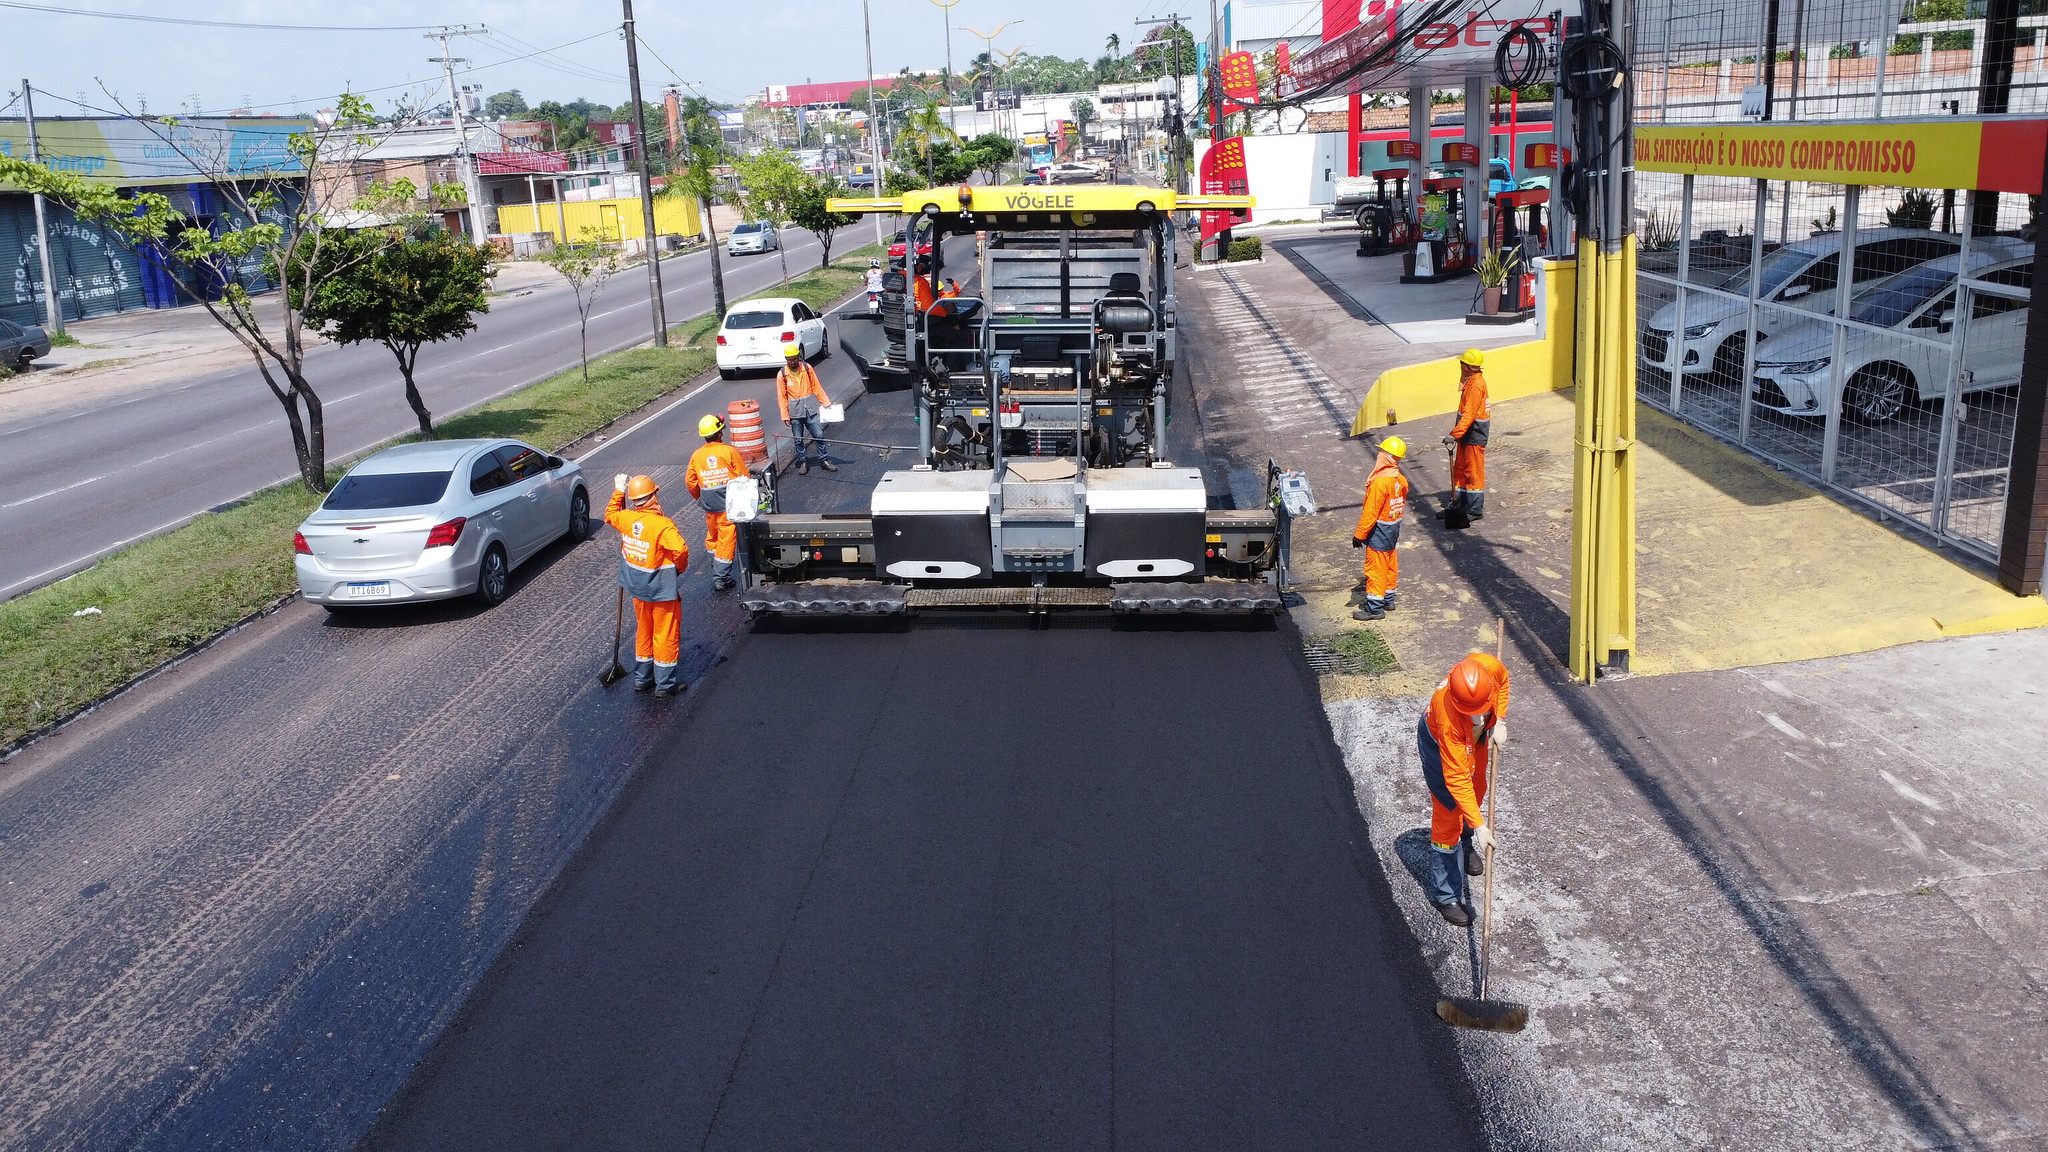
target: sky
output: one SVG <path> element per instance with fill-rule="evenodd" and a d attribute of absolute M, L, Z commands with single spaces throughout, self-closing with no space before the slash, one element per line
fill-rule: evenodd
<path fill-rule="evenodd" d="M 37 90 L 38 116 L 88 114 L 117 106 L 162 115 L 247 108 L 284 114 L 330 106 L 341 89 L 365 92 L 381 108 L 408 91 L 443 101 L 439 45 L 418 30 L 323 32 L 180 26 L 0 7 L 0 82 L 12 87 L 26 76 Z M 517 88 L 528 102 L 582 98 L 613 105 L 627 98 L 620 0 L 336 0 L 320 5 L 283 5 L 267 0 L 34 0 L 39 6 L 232 22 L 395 27 L 440 24 L 483 24 L 490 34 L 454 40 L 454 55 L 470 60 L 458 82 L 481 84 L 485 94 Z M 643 95 L 652 100 L 674 79 L 718 101 L 735 103 L 770 84 L 854 80 L 865 74 L 861 0 L 637 0 Z M 994 41 L 996 47 L 1094 60 L 1112 32 L 1131 45 L 1145 34 L 1132 21 L 1176 10 L 1175 0 L 957 0 L 951 11 L 953 63 L 958 72 L 983 46 L 968 28 L 991 32 L 1014 20 Z M 946 14 L 931 0 L 870 0 L 876 72 L 943 66 Z M 1190 25 L 1206 35 L 1206 3 L 1178 0 L 1178 10 L 1204 14 Z M 18 103 L 0 115 L 20 116 Z"/>

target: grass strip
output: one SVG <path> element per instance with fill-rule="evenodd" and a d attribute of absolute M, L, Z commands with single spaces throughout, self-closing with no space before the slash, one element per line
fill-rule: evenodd
<path fill-rule="evenodd" d="M 92 567 L 66 580 L 0 603 L 0 750 L 6 750 L 295 592 L 290 535 L 321 499 L 294 481 L 256 493 L 250 499 L 109 555 Z M 622 351 L 593 360 L 587 389 L 575 367 L 437 425 L 442 438 L 514 437 L 555 450 L 681 387 L 714 366 L 714 351 L 707 338 Z M 759 295 L 799 297 L 821 311 L 851 292 L 862 278 L 869 253 L 863 249 Z M 708 316 L 671 330 L 710 328 Z M 399 404 L 402 394 L 394 382 L 390 399 Z"/>

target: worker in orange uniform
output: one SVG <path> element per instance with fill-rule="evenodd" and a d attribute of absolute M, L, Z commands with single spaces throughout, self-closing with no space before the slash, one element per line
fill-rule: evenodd
<path fill-rule="evenodd" d="M 1493 847 L 1493 833 L 1485 822 L 1482 806 L 1487 792 L 1490 751 L 1506 746 L 1505 716 L 1509 698 L 1509 676 L 1503 664 L 1492 656 L 1476 652 L 1455 665 L 1433 693 L 1418 726 L 1417 741 L 1425 778 L 1432 797 L 1429 899 L 1448 923 L 1461 927 L 1471 924 L 1472 914 L 1465 897 L 1465 877 L 1484 874 L 1484 858 Z"/>
<path fill-rule="evenodd" d="M 615 490 L 606 507 L 605 522 L 622 534 L 622 549 L 618 581 L 634 601 L 636 624 L 634 690 L 669 697 L 685 690 L 680 671 L 680 574 L 687 569 L 690 550 L 672 520 L 663 514 L 658 501 L 658 487 L 649 476 L 616 474 Z"/>
<path fill-rule="evenodd" d="M 1485 452 L 1490 429 L 1490 410 L 1487 385 L 1483 371 L 1484 353 L 1473 347 L 1460 356 L 1460 397 L 1457 422 L 1444 443 L 1456 445 L 1452 467 L 1453 505 L 1462 504 L 1466 515 L 1472 522 L 1483 518 L 1485 494 Z"/>
<path fill-rule="evenodd" d="M 706 442 L 689 458 L 684 477 L 685 486 L 693 498 L 697 499 L 704 513 L 706 549 L 712 554 L 713 591 L 723 592 L 737 583 L 732 575 L 736 554 L 736 529 L 727 516 L 726 486 L 732 479 L 747 476 L 748 470 L 739 452 L 724 440 L 725 426 L 716 415 L 708 414 L 699 419 L 698 432 Z"/>
<path fill-rule="evenodd" d="M 1411 486 L 1399 467 L 1407 452 L 1404 439 L 1394 435 L 1380 442 L 1375 464 L 1367 482 L 1361 515 L 1352 540 L 1353 547 L 1365 549 L 1363 577 L 1354 594 L 1362 593 L 1362 602 L 1352 618 L 1367 621 L 1380 620 L 1397 605 L 1398 559 L 1396 549 Z"/>
<path fill-rule="evenodd" d="M 806 437 L 821 469 L 835 473 L 838 467 L 827 458 L 823 444 L 822 408 L 831 404 L 813 367 L 804 361 L 800 344 L 791 343 L 784 346 L 786 366 L 778 372 L 776 394 L 782 418 L 789 429 L 795 446 L 796 466 L 799 474 L 808 474 L 810 466 L 805 447 Z"/>

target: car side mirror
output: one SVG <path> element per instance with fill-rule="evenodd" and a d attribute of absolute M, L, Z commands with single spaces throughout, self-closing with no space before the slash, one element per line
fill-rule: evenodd
<path fill-rule="evenodd" d="M 550 455 L 548 458 L 548 466 L 550 470 L 559 470 L 565 465 L 566 461 L 562 458 L 558 456 Z"/>
<path fill-rule="evenodd" d="M 1937 329 L 1943 333 L 1949 333 L 1953 331 L 1956 318 L 1956 310 L 1952 308 L 1941 311 L 1937 323 Z"/>
<path fill-rule="evenodd" d="M 1780 300 L 1793 300 L 1809 294 L 1812 290 L 1812 285 L 1804 282 L 1796 282 L 1785 287 L 1779 294 Z"/>

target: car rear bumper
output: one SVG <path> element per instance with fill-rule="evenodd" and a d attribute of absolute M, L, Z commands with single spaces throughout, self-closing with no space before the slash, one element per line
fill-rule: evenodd
<path fill-rule="evenodd" d="M 298 553 L 295 557 L 296 578 L 303 598 L 317 604 L 368 605 L 439 600 L 465 595 L 475 590 L 481 550 L 442 547 L 428 550 L 429 554 L 411 566 L 355 571 L 329 571 L 317 558 Z M 351 585 L 386 585 L 382 595 L 364 595 L 351 590 Z M 457 559 L 460 553 L 472 553 Z"/>

